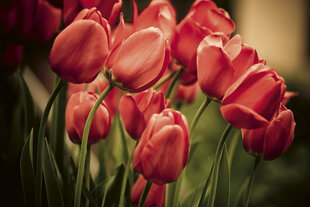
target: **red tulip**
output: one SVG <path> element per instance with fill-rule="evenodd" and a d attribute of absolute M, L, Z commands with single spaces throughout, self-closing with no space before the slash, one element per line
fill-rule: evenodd
<path fill-rule="evenodd" d="M 144 205 L 144 207 L 164 207 L 165 205 L 165 201 L 166 185 L 158 185 L 154 183 L 153 183 L 147 195 Z M 138 206 L 140 198 L 145 187 L 147 181 L 140 175 L 140 176 L 136 182 L 133 186 L 131 192 L 131 200 L 134 205 L 134 206 Z"/>
<path fill-rule="evenodd" d="M 231 86 L 226 92 L 222 101 L 221 111 L 224 118 L 234 126 L 240 128 L 245 128 L 249 129 L 262 127 L 268 124 L 279 107 L 284 95 L 286 87 L 284 80 L 274 69 L 271 69 L 263 64 L 259 63 L 259 64 L 254 65 L 242 76 L 234 83 Z"/>
<path fill-rule="evenodd" d="M 159 91 L 152 89 L 148 90 L 140 93 L 135 96 L 129 95 L 124 95 L 121 99 L 119 105 L 120 113 L 126 130 L 131 137 L 138 140 L 141 136 L 145 128 L 148 121 L 153 114 L 159 113 L 167 107 L 169 103 L 166 101 L 163 93 Z"/>
<path fill-rule="evenodd" d="M 94 81 L 90 83 L 89 83 L 86 88 L 86 84 L 78 84 L 68 83 L 67 98 L 69 99 L 71 95 L 77 92 L 85 90 L 87 87 L 87 91 L 94 93 L 96 93 L 101 94 L 107 86 L 108 86 L 109 82 L 103 78 L 97 77 Z M 116 115 L 118 108 L 118 104 L 120 95 L 120 91 L 118 88 L 114 87 L 104 99 L 106 104 L 107 105 L 112 116 Z"/>
<path fill-rule="evenodd" d="M 188 71 L 194 75 L 196 75 L 196 53 L 198 45 L 202 41 L 204 37 L 214 32 L 222 32 L 228 36 L 234 31 L 235 27 L 234 22 L 230 18 L 227 12 L 222 9 L 218 8 L 215 3 L 209 0 L 196 0 L 192 6 L 189 12 L 185 18 L 177 25 L 176 34 L 174 39 L 172 43 L 172 54 Z"/>
<path fill-rule="evenodd" d="M 295 124 L 293 115 L 292 111 L 288 110 L 284 107 L 281 108 L 279 112 L 271 121 L 268 125 L 262 128 L 254 129 L 242 129 L 243 139 L 243 145 L 246 151 L 251 154 L 255 156 L 261 157 L 263 159 L 268 160 L 272 160 L 279 156 L 286 151 L 291 144 L 294 138 L 294 134 Z"/>
<path fill-rule="evenodd" d="M 91 20 L 85 19 L 75 21 L 63 30 L 56 38 L 50 54 L 50 64 L 55 73 L 64 79 L 74 83 L 86 83 L 93 81 L 104 65 L 109 53 L 109 48 L 110 30 L 109 26 L 103 18 L 93 18 L 95 17 L 90 15 Z M 92 20 L 94 19 L 98 19 L 98 23 Z"/>
<path fill-rule="evenodd" d="M 135 31 L 137 31 L 150 27 L 156 27 L 160 29 L 168 40 L 171 41 L 174 37 L 176 26 L 176 15 L 175 11 L 173 7 L 168 0 L 152 0 L 148 6 L 138 15 L 136 14 L 133 15 L 136 16 L 133 21 Z M 137 13 L 137 9 L 133 11 Z M 133 0 L 134 5 L 135 4 L 135 0 Z"/>
<path fill-rule="evenodd" d="M 0 42 L 1 49 L 0 51 L 1 57 L 0 55 L 0 60 L 1 74 L 2 72 L 6 73 L 10 73 L 14 72 L 17 68 L 21 61 L 22 56 L 23 46 L 21 45 L 16 44 L 7 42 L 8 43 L 2 43 Z"/>
<path fill-rule="evenodd" d="M 64 0 L 63 5 L 63 11 L 64 21 L 66 25 L 70 24 L 74 19 L 79 12 L 85 8 L 90 9 L 94 7 L 96 7 L 101 13 L 104 18 L 108 20 L 109 23 L 113 28 L 115 24 L 120 12 L 122 5 L 122 0 L 69 0 Z"/>
<path fill-rule="evenodd" d="M 166 109 L 159 114 L 154 114 L 150 119 L 133 154 L 133 166 L 135 170 L 143 175 L 145 179 L 149 180 L 157 184 L 162 184 L 176 181 L 181 172 L 186 165 L 189 153 L 189 132 L 187 120 L 184 115 L 172 109 Z"/>
<path fill-rule="evenodd" d="M 165 71 L 169 62 L 170 56 L 167 40 L 161 31 L 157 28 L 150 28 L 144 29 L 134 33 L 124 40 L 120 36 L 116 35 L 113 45 L 113 48 L 106 63 L 105 73 L 106 77 L 116 85 L 132 92 L 140 92 L 149 88 L 157 82 Z"/>
<path fill-rule="evenodd" d="M 32 43 L 35 42 L 41 42 L 48 41 L 57 30 L 61 22 L 61 10 L 52 6 L 45 0 L 19 0 L 17 1 L 8 1 L 4 4 L 0 6 L 0 29 L 5 37 L 15 41 L 27 41 Z"/>
<path fill-rule="evenodd" d="M 251 66 L 260 62 L 264 62 L 264 60 L 259 60 L 255 49 L 243 43 L 240 35 L 236 35 L 227 43 L 224 35 L 219 33 L 213 33 L 203 39 L 199 46 L 197 50 L 197 69 L 198 81 L 201 88 L 203 92 L 209 96 L 214 98 L 221 99 L 226 91 L 236 79 L 237 79 L 248 70 Z"/>
<path fill-rule="evenodd" d="M 95 102 L 98 98 L 98 95 L 93 93 L 84 91 L 80 91 L 72 95 L 68 101 L 66 109 L 65 118 L 65 122 L 67 131 L 70 138 L 74 143 L 81 143 L 84 127 L 86 123 L 87 118 Z M 111 126 L 111 118 L 109 110 L 104 101 L 103 101 L 96 112 L 90 128 L 90 131 L 88 139 L 88 143 L 94 143 L 106 138 L 108 136 Z"/>

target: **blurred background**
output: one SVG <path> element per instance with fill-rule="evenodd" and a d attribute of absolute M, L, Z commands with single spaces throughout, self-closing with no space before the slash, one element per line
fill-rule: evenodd
<path fill-rule="evenodd" d="M 244 42 L 256 48 L 260 58 L 266 59 L 269 66 L 277 69 L 286 81 L 288 90 L 298 92 L 298 96 L 291 99 L 287 106 L 294 112 L 296 127 L 294 142 L 285 154 L 273 161 L 262 161 L 259 166 L 254 183 L 251 201 L 251 206 L 309 206 L 310 182 L 310 53 L 310 1 L 303 0 L 215 0 L 215 4 L 229 12 L 236 25 L 236 30 L 235 34 L 239 33 L 242 37 Z M 1 191 L 5 190 L 5 194 L 0 194 L 1 199 L 10 201 L 12 205 L 23 206 L 23 200 L 20 180 L 19 159 L 22 144 L 18 130 L 23 121 L 18 115 L 20 108 L 20 90 L 18 85 L 16 73 L 5 73 L 1 70 L 0 83 L 1 96 L 0 107 L 0 175 Z M 197 126 L 195 134 L 195 142 L 199 142 L 192 155 L 192 161 L 189 167 L 189 173 L 186 192 L 182 192 L 185 199 L 197 186 L 201 186 L 209 172 L 211 167 L 211 163 L 217 142 L 226 124 L 221 117 L 218 103 L 212 103 L 203 115 Z M 29 87 L 36 106 L 35 111 L 38 122 L 54 84 L 55 76 L 51 70 L 48 61 L 49 53 L 53 40 L 43 44 L 33 43 L 25 45 L 23 59 L 28 63 L 23 75 Z M 241 136 L 233 132 L 228 139 L 228 152 L 231 153 L 230 147 L 234 141 L 237 146 L 234 160 L 230 162 L 232 168 L 231 175 L 231 200 L 233 204 L 244 181 L 247 177 L 254 159 L 243 150 Z M 173 0 L 171 1 L 177 12 L 178 22 L 185 16 L 194 0 Z M 190 124 L 194 114 L 204 99 L 204 95 L 200 94 L 198 100 L 192 105 L 182 107 L 181 111 L 187 116 Z M 125 20 L 130 21 L 131 17 L 131 5 L 129 0 L 124 0 L 123 9 Z M 137 0 L 140 12 L 150 1 Z"/>

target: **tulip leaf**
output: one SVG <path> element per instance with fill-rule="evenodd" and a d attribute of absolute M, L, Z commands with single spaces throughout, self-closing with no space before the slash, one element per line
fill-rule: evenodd
<path fill-rule="evenodd" d="M 109 179 L 106 185 L 105 190 L 103 202 L 104 202 L 104 206 L 117 206 L 117 205 L 119 202 L 120 195 L 122 184 L 123 179 L 125 171 L 125 167 L 122 163 L 119 167 L 117 167 L 115 174 Z M 125 199 L 127 196 L 127 201 L 129 198 L 129 189 L 128 185 L 127 185 L 125 193 Z"/>
<path fill-rule="evenodd" d="M 219 172 L 218 180 L 217 189 L 215 200 L 215 205 L 213 206 L 218 207 L 229 206 L 230 204 L 230 173 L 228 160 L 228 156 L 226 144 L 225 143 L 221 154 L 221 158 Z"/>
<path fill-rule="evenodd" d="M 19 70 L 18 74 L 18 78 L 20 87 L 21 95 L 21 102 L 23 106 L 24 118 L 25 123 L 24 130 L 24 137 L 26 138 L 28 135 L 33 125 L 34 121 L 34 105 L 33 100 L 28 87 L 24 79 L 20 70 Z"/>
<path fill-rule="evenodd" d="M 34 187 L 33 183 L 35 182 L 35 177 L 33 161 L 33 145 L 32 147 L 33 141 L 33 130 L 31 130 L 31 132 L 26 141 L 24 145 L 21 153 L 20 164 L 21 178 L 24 195 L 25 203 L 26 206 L 34 206 Z"/>
<path fill-rule="evenodd" d="M 43 171 L 44 179 L 46 187 L 47 194 L 47 198 L 49 206 L 64 206 L 64 205 L 59 178 L 58 180 L 57 166 L 54 165 L 57 163 L 55 163 L 51 149 L 45 137 L 45 142 L 43 152 Z"/>

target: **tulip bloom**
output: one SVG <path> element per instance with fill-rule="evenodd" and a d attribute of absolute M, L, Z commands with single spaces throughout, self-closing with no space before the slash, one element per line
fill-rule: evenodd
<path fill-rule="evenodd" d="M 242 76 L 234 83 L 231 86 L 226 92 L 222 101 L 221 111 L 224 118 L 234 126 L 238 128 L 245 128 L 249 129 L 262 127 L 268 124 L 279 107 L 284 95 L 286 87 L 284 80 L 276 71 L 260 63 L 255 65 L 254 65 Z"/>
<path fill-rule="evenodd" d="M 165 200 L 166 186 L 165 184 L 163 185 L 152 184 L 152 185 L 149 191 L 144 204 L 144 207 L 164 207 L 165 205 Z M 140 175 L 140 176 L 136 182 L 133 186 L 131 192 L 131 200 L 134 205 L 134 206 L 138 206 L 139 202 L 147 181 Z"/>
<path fill-rule="evenodd" d="M 94 104 L 98 98 L 98 95 L 90 92 L 82 91 L 76 93 L 72 95 L 68 101 L 66 109 L 65 118 L 65 122 L 67 131 L 70 138 L 72 142 L 80 144 L 82 140 L 83 133 L 87 118 Z M 111 126 L 111 116 L 109 110 L 104 101 L 103 101 L 96 112 L 90 128 L 90 131 L 88 139 L 88 144 L 94 143 L 106 138 L 108 136 Z"/>
<path fill-rule="evenodd" d="M 133 166 L 135 170 L 143 175 L 145 179 L 149 180 L 157 184 L 163 184 L 176 181 L 181 172 L 186 165 L 189 153 L 189 132 L 187 120 L 183 114 L 172 109 L 166 109 L 159 114 L 154 114 L 150 119 L 133 154 Z"/>
<path fill-rule="evenodd" d="M 87 83 L 92 82 L 103 67 L 109 53 L 110 28 L 105 19 L 100 16 L 100 12 L 96 12 L 88 15 L 83 15 L 83 18 L 75 21 L 63 30 L 56 38 L 50 53 L 50 64 L 55 73 L 64 79 L 74 83 Z"/>
<path fill-rule="evenodd" d="M 135 0 L 133 0 L 134 16 L 133 20 L 134 30 L 137 31 L 150 27 L 156 27 L 160 29 L 168 40 L 170 41 L 174 38 L 176 26 L 176 13 L 173 7 L 168 0 L 152 0 L 148 6 L 138 15 L 137 12 L 137 7 L 135 4 Z"/>
<path fill-rule="evenodd" d="M 274 117 L 268 125 L 262 128 L 254 129 L 242 129 L 243 141 L 243 145 L 246 151 L 251 154 L 255 156 L 261 157 L 263 159 L 268 160 L 272 160 L 276 158 L 286 151 L 291 144 L 294 138 L 294 134 L 295 124 L 293 115 L 292 111 L 288 110 L 283 106 L 280 110 L 278 114 Z"/>
<path fill-rule="evenodd" d="M 109 83 L 108 81 L 98 76 L 94 81 L 90 83 L 89 83 L 86 88 L 86 84 L 78 84 L 68 83 L 67 98 L 68 99 L 75 93 L 80 91 L 84 91 L 85 89 L 90 92 L 95 93 L 101 94 L 108 85 Z M 114 87 L 105 98 L 104 100 L 110 111 L 111 115 L 112 116 L 113 116 L 117 113 L 120 94 L 120 90 L 118 88 Z"/>
<path fill-rule="evenodd" d="M 290 91 L 286 91 L 284 95 L 284 97 L 282 101 L 282 104 L 285 105 L 288 103 L 290 99 L 296 96 L 298 96 L 298 93 L 296 92 Z"/>
<path fill-rule="evenodd" d="M 141 136 L 145 128 L 148 121 L 153 114 L 159 113 L 167 107 L 169 106 L 169 102 L 166 101 L 163 93 L 159 91 L 152 89 L 147 90 L 149 91 L 141 92 L 135 96 L 129 95 L 124 95 L 121 99 L 119 105 L 120 113 L 126 130 L 131 137 L 138 140 Z"/>
<path fill-rule="evenodd" d="M 108 20 L 109 24 L 113 27 L 115 24 L 121 10 L 122 4 L 122 0 L 64 0 L 63 3 L 63 11 L 64 21 L 66 25 L 70 24 L 74 19 L 79 12 L 84 9 L 90 9 L 94 7 L 95 7 L 100 11 L 104 18 Z"/>
<path fill-rule="evenodd" d="M 196 0 L 192 6 L 189 12 L 185 18 L 177 25 L 176 34 L 171 46 L 172 48 L 172 54 L 188 71 L 194 75 L 196 75 L 196 53 L 198 45 L 202 41 L 204 37 L 214 32 L 222 32 L 228 36 L 234 31 L 235 27 L 234 22 L 230 18 L 227 12 L 222 9 L 218 8 L 213 1 L 207 0 Z"/>
<path fill-rule="evenodd" d="M 163 34 L 158 28 L 151 27 L 131 34 L 127 39 L 123 40 L 121 29 L 119 29 L 114 41 L 112 50 L 107 61 L 105 72 L 106 77 L 117 86 L 126 90 L 133 92 L 140 92 L 147 89 L 156 83 L 164 73 L 168 65 L 170 57 L 170 54 L 167 40 Z"/>
<path fill-rule="evenodd" d="M 243 74 L 253 65 L 261 62 L 264 63 L 264 60 L 259 60 L 255 49 L 243 43 L 240 35 L 234 36 L 228 43 L 223 34 L 213 33 L 203 39 L 199 46 L 197 50 L 197 71 L 198 81 L 201 88 L 204 93 L 211 97 L 216 98 L 220 100 L 223 96 L 227 89 L 231 86 L 233 82 Z"/>

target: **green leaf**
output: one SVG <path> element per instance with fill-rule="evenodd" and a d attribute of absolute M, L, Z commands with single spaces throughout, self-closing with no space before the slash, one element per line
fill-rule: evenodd
<path fill-rule="evenodd" d="M 224 144 L 224 149 L 223 147 L 221 158 L 219 172 L 217 190 L 215 200 L 215 207 L 220 207 L 229 206 L 230 204 L 230 173 L 228 160 L 228 156 L 226 144 Z"/>
<path fill-rule="evenodd" d="M 57 166 L 54 165 L 56 164 L 53 160 L 53 155 L 50 147 L 45 137 L 45 141 L 43 153 L 43 171 L 44 179 L 46 187 L 47 194 L 47 198 L 49 206 L 64 206 L 63 198 L 62 195 L 61 191 L 60 182 L 57 175 Z"/>
<path fill-rule="evenodd" d="M 103 202 L 104 202 L 104 206 L 117 206 L 117 205 L 119 202 L 120 195 L 122 184 L 123 177 L 125 172 L 125 167 L 122 163 L 119 167 L 117 167 L 115 174 L 110 178 L 106 185 L 105 190 Z M 124 195 L 128 195 L 129 189 L 128 187 L 127 190 L 127 194 Z"/>
<path fill-rule="evenodd" d="M 34 188 L 35 176 L 33 162 L 33 145 L 32 147 L 33 141 L 33 130 L 31 130 L 31 132 L 26 141 L 24 145 L 21 153 L 20 164 L 21 178 L 22 182 L 22 186 L 24 194 L 25 204 L 27 206 L 34 206 L 34 196 L 35 196 L 34 192 Z"/>
<path fill-rule="evenodd" d="M 26 138 L 28 135 L 32 127 L 33 127 L 35 118 L 34 117 L 34 105 L 33 100 L 28 87 L 22 75 L 21 71 L 19 71 L 18 74 L 18 78 L 20 87 L 21 95 L 21 102 L 23 106 L 24 118 L 25 122 L 24 131 L 24 137 Z"/>

